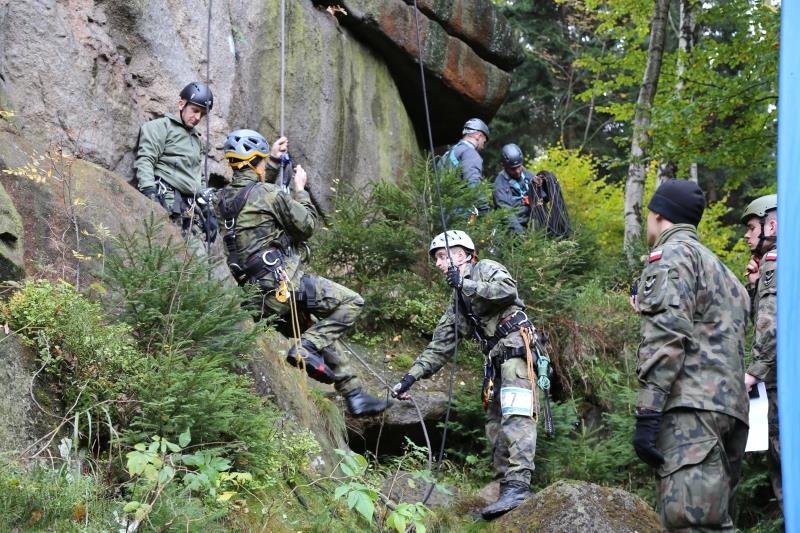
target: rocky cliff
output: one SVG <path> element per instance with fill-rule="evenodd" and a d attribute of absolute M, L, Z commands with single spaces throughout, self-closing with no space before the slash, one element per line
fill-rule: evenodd
<path fill-rule="evenodd" d="M 207 55 L 209 2 L 200 0 L 26 0 L 18 2 L 0 1 L 0 108 L 9 112 L 21 135 L 41 150 L 56 146 L 130 179 L 138 129 L 142 122 L 176 108 L 179 89 L 192 80 L 205 80 L 208 67 L 216 104 L 210 116 L 210 172 L 226 174 L 220 151 L 226 133 L 236 127 L 254 127 L 274 139 L 280 129 L 280 1 L 215 0 L 211 3 L 210 46 Z M 404 165 L 420 152 L 418 134 L 425 129 L 420 105 L 413 6 L 399 0 L 333 2 L 287 0 L 286 51 L 285 133 L 292 139 L 292 153 L 310 172 L 310 188 L 324 206 L 332 179 L 338 178 L 358 186 L 399 175 Z M 504 20 L 496 13 L 489 0 L 436 2 L 420 2 L 421 27 L 438 143 L 452 141 L 465 117 L 476 114 L 488 120 L 506 96 L 511 67 L 519 61 L 519 51 Z"/>

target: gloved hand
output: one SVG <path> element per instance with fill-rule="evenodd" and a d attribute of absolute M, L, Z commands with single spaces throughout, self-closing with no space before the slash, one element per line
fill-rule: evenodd
<path fill-rule="evenodd" d="M 202 208 L 203 214 L 203 229 L 207 236 L 208 242 L 213 243 L 218 235 L 219 225 L 215 214 L 213 210 L 210 206 L 207 205 Z"/>
<path fill-rule="evenodd" d="M 449 286 L 455 289 L 460 290 L 462 286 L 463 282 L 458 268 L 454 266 L 449 266 L 447 272 L 446 279 Z"/>
<path fill-rule="evenodd" d="M 637 418 L 633 440 L 633 446 L 639 458 L 644 462 L 654 468 L 661 466 L 664 462 L 663 454 L 656 448 L 656 440 L 660 429 L 662 417 L 662 413 L 646 409 L 637 410 L 636 418 Z"/>
<path fill-rule="evenodd" d="M 393 397 L 403 400 L 411 399 L 407 392 L 415 382 L 416 378 L 410 374 L 406 374 L 402 379 L 402 380 L 393 386 L 391 393 Z"/>
<path fill-rule="evenodd" d="M 152 200 L 157 201 L 157 190 L 155 186 L 149 186 L 141 189 L 140 192 L 148 198 Z"/>

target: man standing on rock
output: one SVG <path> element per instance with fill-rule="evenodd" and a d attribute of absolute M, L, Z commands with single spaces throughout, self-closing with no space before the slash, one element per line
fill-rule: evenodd
<path fill-rule="evenodd" d="M 501 478 L 499 499 L 482 510 L 483 518 L 492 519 L 517 507 L 530 495 L 530 483 L 534 465 L 538 395 L 533 383 L 545 390 L 549 389 L 549 361 L 545 356 L 533 361 L 532 346 L 535 329 L 524 312 L 525 305 L 519 297 L 515 281 L 503 265 L 488 259 L 478 261 L 473 242 L 465 232 L 453 230 L 438 235 L 431 242 L 429 253 L 455 292 L 454 302 L 441 318 L 433 334 L 433 339 L 400 382 L 393 387 L 393 396 L 402 399 L 409 399 L 408 391 L 417 380 L 431 377 L 453 356 L 458 340 L 470 335 L 480 342 L 485 354 L 484 405 L 487 410 L 486 435 L 493 448 L 493 461 L 497 475 Z M 541 370 L 537 382 L 533 367 Z"/>
<path fill-rule="evenodd" d="M 227 231 L 224 237 L 228 266 L 239 285 L 252 284 L 259 287 L 261 294 L 256 303 L 259 317 L 279 317 L 287 325 L 288 333 L 297 340 L 287 353 L 287 362 L 296 367 L 304 368 L 309 376 L 322 383 L 331 384 L 344 396 L 348 410 L 354 416 L 374 415 L 386 409 L 388 402 L 374 397 L 364 390 L 338 340 L 354 323 L 361 311 L 364 301 L 358 293 L 325 278 L 303 272 L 299 251 L 315 230 L 318 214 L 305 187 L 308 177 L 301 165 L 295 166 L 290 182 L 291 192 L 287 192 L 280 183 L 276 183 L 282 158 L 288 152 L 288 139 L 282 136 L 270 147 L 265 138 L 255 130 L 234 130 L 227 136 L 224 146 L 224 154 L 233 170 L 233 181 L 218 193 L 218 213 Z M 318 320 L 309 326 L 310 315 Z"/>
<path fill-rule="evenodd" d="M 462 138 L 442 156 L 442 162 L 453 168 L 460 167 L 461 177 L 470 188 L 480 190 L 483 174 L 483 159 L 480 154 L 484 149 L 489 137 L 489 129 L 485 122 L 478 118 L 472 118 L 466 121 L 462 130 Z M 484 194 L 480 192 L 476 201 L 477 212 L 483 213 L 488 212 L 490 208 L 489 204 Z"/>
<path fill-rule="evenodd" d="M 639 347 L 637 371 L 641 387 L 638 396 L 633 446 L 640 459 L 655 469 L 657 478 L 657 494 L 663 526 L 668 530 L 733 529 L 733 504 L 748 433 L 748 401 L 744 378 L 744 341 L 749 305 L 747 291 L 731 271 L 709 250 L 699 242 L 696 228 L 705 208 L 704 195 L 696 183 L 682 180 L 668 180 L 657 189 L 648 206 L 647 237 L 652 249 L 638 283 L 638 294 L 632 301 L 641 314 L 641 342 Z"/>
<path fill-rule="evenodd" d="M 755 327 L 751 362 L 745 374 L 745 384 L 748 391 L 759 382 L 765 383 L 768 400 L 769 456 L 769 470 L 772 487 L 779 504 L 783 509 L 778 406 L 777 373 L 777 195 L 773 194 L 758 198 L 749 204 L 745 210 L 741 219 L 746 228 L 745 239 L 753 255 L 746 268 L 749 283 L 752 288 L 753 301 L 752 310 Z"/>
<path fill-rule="evenodd" d="M 193 81 L 181 90 L 177 116 L 169 113 L 162 117 L 145 123 L 140 129 L 136 159 L 134 164 L 140 192 L 166 209 L 172 221 L 181 225 L 182 234 L 187 240 L 197 231 L 191 226 L 199 224 L 201 230 L 207 232 L 207 239 L 213 242 L 218 227 L 212 210 L 208 208 L 209 198 L 197 197 L 206 186 L 201 166 L 203 145 L 196 126 L 213 107 L 213 94 L 207 85 Z"/>

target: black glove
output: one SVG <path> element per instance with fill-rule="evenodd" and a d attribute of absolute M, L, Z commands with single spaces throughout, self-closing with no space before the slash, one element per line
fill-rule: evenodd
<path fill-rule="evenodd" d="M 650 410 L 644 409 L 637 412 L 636 417 L 637 418 L 633 440 L 633 446 L 639 458 L 644 462 L 654 468 L 661 466 L 664 462 L 664 458 L 662 454 L 656 447 L 656 439 L 661 427 L 662 413 Z"/>
<path fill-rule="evenodd" d="M 202 208 L 204 217 L 203 224 L 203 229 L 206 234 L 208 242 L 214 242 L 218 234 L 219 227 L 217 219 L 214 212 L 208 205 Z"/>
<path fill-rule="evenodd" d="M 394 385 L 392 389 L 392 396 L 396 398 L 400 397 L 402 395 L 409 390 L 416 380 L 416 378 L 410 374 L 406 374 L 401 381 Z"/>
<path fill-rule="evenodd" d="M 449 266 L 446 277 L 449 286 L 455 289 L 460 290 L 462 286 L 462 279 L 458 268 L 454 266 Z"/>
<path fill-rule="evenodd" d="M 152 200 L 156 200 L 157 202 L 157 191 L 156 187 L 152 186 L 148 186 L 140 190 L 140 192 L 148 198 Z"/>

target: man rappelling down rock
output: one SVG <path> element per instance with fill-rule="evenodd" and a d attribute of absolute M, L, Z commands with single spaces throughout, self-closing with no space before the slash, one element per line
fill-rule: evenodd
<path fill-rule="evenodd" d="M 276 178 L 288 170 L 285 164 L 289 143 L 287 137 L 281 137 L 270 146 L 261 134 L 253 130 L 241 129 L 229 133 L 224 144 L 224 154 L 233 170 L 233 181 L 219 192 L 217 206 L 219 219 L 224 223 L 228 267 L 240 286 L 248 284 L 256 285 L 261 293 L 254 303 L 256 319 L 274 315 L 290 325 L 289 333 L 296 341 L 287 354 L 287 362 L 294 366 L 304 368 L 309 376 L 322 383 L 333 384 L 336 390 L 344 396 L 348 411 L 354 416 L 374 415 L 386 409 L 387 402 L 374 397 L 363 389 L 361 381 L 351 369 L 347 355 L 341 349 L 339 338 L 354 324 L 364 303 L 360 294 L 325 278 L 304 272 L 299 251 L 314 230 L 318 214 L 305 187 L 308 177 L 302 166 L 297 165 L 285 184 L 276 182 Z M 309 325 L 312 314 L 317 321 Z"/>

